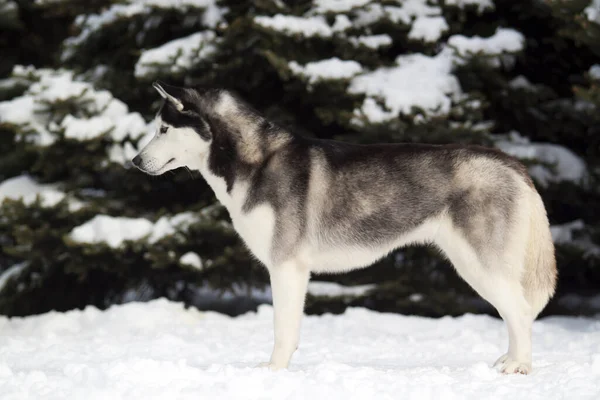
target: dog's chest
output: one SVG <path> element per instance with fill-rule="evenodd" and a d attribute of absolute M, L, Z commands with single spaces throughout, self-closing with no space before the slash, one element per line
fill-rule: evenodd
<path fill-rule="evenodd" d="M 241 207 L 231 207 L 229 210 L 233 225 L 236 231 L 244 241 L 251 252 L 263 263 L 269 267 L 271 263 L 271 254 L 273 239 L 273 235 L 275 224 L 275 213 L 272 207 L 266 204 L 262 204 L 255 207 L 248 212 L 244 212 Z"/>
<path fill-rule="evenodd" d="M 208 184 L 210 185 L 221 204 L 226 207 L 230 215 L 234 228 L 243 240 L 249 249 L 261 262 L 267 266 L 271 265 L 271 255 L 274 229 L 275 227 L 275 211 L 269 204 L 261 204 L 253 208 L 249 211 L 244 211 L 244 205 L 248 196 L 249 186 L 246 182 L 236 182 L 231 191 L 227 191 L 227 186 L 224 179 L 211 173 L 208 168 L 204 168 L 203 174 Z"/>

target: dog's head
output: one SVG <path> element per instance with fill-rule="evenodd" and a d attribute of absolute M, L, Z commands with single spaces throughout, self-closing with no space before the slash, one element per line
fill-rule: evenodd
<path fill-rule="evenodd" d="M 228 175 L 227 170 L 235 167 L 237 163 L 243 165 L 257 165 L 271 153 L 290 141 L 292 137 L 289 133 L 268 121 L 258 112 L 232 92 L 222 89 L 185 88 L 168 85 L 157 81 L 153 85 L 164 100 L 156 118 L 157 129 L 153 138 L 131 162 L 138 168 L 149 175 L 160 175 L 167 171 L 182 167 L 201 172 L 206 165 L 211 173 L 224 177 Z"/>
<path fill-rule="evenodd" d="M 160 175 L 167 171 L 182 167 L 199 170 L 200 164 L 204 159 L 209 151 L 213 136 L 209 120 L 208 108 L 221 98 L 228 95 L 219 90 L 203 90 L 184 88 L 168 85 L 157 81 L 152 85 L 162 97 L 164 101 L 156 117 L 156 132 L 152 139 L 131 162 L 144 173 L 152 175 Z"/>

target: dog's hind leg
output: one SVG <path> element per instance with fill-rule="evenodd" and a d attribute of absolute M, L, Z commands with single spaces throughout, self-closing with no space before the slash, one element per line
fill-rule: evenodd
<path fill-rule="evenodd" d="M 509 337 L 509 341 L 508 352 L 502 356 L 495 362 L 494 366 L 499 368 L 504 373 L 516 373 L 527 374 L 531 371 L 532 349 L 531 341 L 533 317 L 531 307 L 525 298 L 523 289 L 519 281 L 511 282 L 501 278 L 495 281 L 495 288 L 493 292 L 486 294 L 490 302 L 497 310 L 507 325 Z"/>
<path fill-rule="evenodd" d="M 300 263 L 295 261 L 288 261 L 269 269 L 272 292 L 274 312 L 274 346 L 270 361 L 260 366 L 266 366 L 273 370 L 287 368 L 291 358 L 298 345 L 301 321 L 310 273 L 311 272 Z"/>
<path fill-rule="evenodd" d="M 494 306 L 507 324 L 509 336 L 509 345 L 508 352 L 497 360 L 495 365 L 504 373 L 521 373 L 526 374 L 531 371 L 531 328 L 534 317 L 531 306 L 525 298 L 524 291 L 517 272 L 523 262 L 518 250 L 514 254 L 508 251 L 500 252 L 494 252 L 490 250 L 490 254 L 479 254 L 468 242 L 459 231 L 455 230 L 450 223 L 442 227 L 435 242 L 446 254 L 459 274 L 477 293 Z"/>

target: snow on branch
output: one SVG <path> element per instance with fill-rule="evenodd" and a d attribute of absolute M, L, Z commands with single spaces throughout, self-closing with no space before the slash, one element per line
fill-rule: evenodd
<path fill-rule="evenodd" d="M 187 71 L 197 64 L 208 59 L 215 54 L 219 40 L 213 31 L 206 31 L 193 34 L 189 36 L 171 41 L 159 47 L 147 50 L 143 52 L 135 66 L 135 77 L 142 78 L 151 79 L 161 74 L 180 74 Z"/>
<path fill-rule="evenodd" d="M 326 80 L 331 80 L 348 79 L 362 72 L 363 68 L 358 62 L 350 60 L 342 60 L 336 57 L 334 58 L 311 62 L 303 66 L 294 61 L 292 61 L 288 64 L 292 72 L 295 74 L 306 78 L 311 85 L 319 81 Z"/>
<path fill-rule="evenodd" d="M 470 58 L 475 55 L 481 55 L 486 56 L 493 66 L 498 67 L 500 64 L 499 56 L 518 52 L 524 49 L 525 38 L 521 33 L 512 29 L 504 28 L 498 28 L 494 35 L 486 38 L 478 36 L 468 37 L 461 35 L 455 35 L 449 38 L 448 45 L 454 49 L 458 57 L 463 58 Z"/>
<path fill-rule="evenodd" d="M 595 23 L 600 24 L 600 0 L 591 0 L 589 6 L 584 9 L 584 12 L 587 17 L 588 20 Z"/>
<path fill-rule="evenodd" d="M 587 176 L 587 167 L 583 159 L 564 146 L 550 143 L 535 143 L 515 132 L 511 132 L 507 137 L 497 141 L 496 146 L 505 152 L 523 160 L 534 160 L 547 165 L 534 165 L 529 168 L 529 174 L 541 184 L 545 186 L 552 182 L 570 181 L 577 184 L 583 183 Z"/>
<path fill-rule="evenodd" d="M 367 47 L 371 49 L 377 49 L 381 47 L 390 46 L 393 41 L 389 35 L 385 34 L 381 34 L 377 35 L 366 35 L 355 37 L 350 37 L 349 42 L 358 47 L 358 46 L 362 45 Z"/>
<path fill-rule="evenodd" d="M 323 13 L 332 12 L 337 13 L 349 11 L 356 7 L 360 7 L 372 2 L 372 0 L 316 0 L 313 2 L 316 7 L 314 9 L 315 12 L 325 14 Z"/>
<path fill-rule="evenodd" d="M 130 18 L 141 15 L 149 15 L 156 9 L 167 9 L 178 10 L 182 12 L 186 12 L 194 9 L 203 11 L 202 18 L 202 24 L 210 28 L 215 28 L 220 22 L 224 21 L 224 16 L 228 10 L 217 5 L 218 0 L 128 0 L 123 4 L 115 4 L 98 14 L 85 15 L 81 15 L 76 19 L 75 23 L 81 30 L 80 34 L 65 41 L 65 49 L 62 55 L 62 60 L 69 60 L 76 52 L 78 47 L 85 43 L 90 37 L 110 25 L 123 18 Z"/>
<path fill-rule="evenodd" d="M 475 53 L 488 55 L 492 61 L 504 53 L 512 53 L 522 50 L 524 42 L 523 37 L 520 33 L 511 29 L 498 29 L 495 34 L 487 38 L 456 35 L 450 37 L 446 46 L 436 56 L 427 56 L 419 53 L 399 56 L 396 60 L 396 66 L 384 67 L 358 75 L 352 81 L 349 89 L 350 93 L 367 95 L 361 108 L 354 111 L 357 118 L 365 118 L 372 123 L 381 123 L 397 117 L 400 113 L 411 116 L 417 108 L 427 116 L 445 115 L 449 113 L 452 104 L 465 98 L 457 78 L 452 73 L 455 66 L 465 62 L 465 58 Z"/>
<path fill-rule="evenodd" d="M 0 182 L 0 205 L 5 199 L 20 200 L 27 206 L 32 204 L 39 199 L 41 207 L 53 207 L 68 196 L 54 184 L 40 184 L 28 175 L 22 175 L 16 177 L 10 178 Z M 69 198 L 69 211 L 77 211 L 83 204 L 79 201 L 73 198 Z"/>
<path fill-rule="evenodd" d="M 445 4 L 448 6 L 454 6 L 458 7 L 462 9 L 470 6 L 473 7 L 477 7 L 478 11 L 481 12 L 488 10 L 492 10 L 496 8 L 492 0 L 445 0 Z"/>
<path fill-rule="evenodd" d="M 23 95 L 0 103 L 0 123 L 15 126 L 18 136 L 21 140 L 28 140 L 39 146 L 51 146 L 61 137 L 68 140 L 85 141 L 103 138 L 107 138 L 115 143 L 121 149 L 112 148 L 109 153 L 111 161 L 122 162 L 136 154 L 131 141 L 135 142 L 148 132 L 149 127 L 139 113 L 130 113 L 125 103 L 113 97 L 111 93 L 105 90 L 96 90 L 91 83 L 78 81 L 72 71 L 26 68 L 17 65 L 13 72 L 13 77 L 26 77 L 33 82 Z"/>
<path fill-rule="evenodd" d="M 254 22 L 260 26 L 280 32 L 289 35 L 300 35 L 303 37 L 322 37 L 327 38 L 332 36 L 336 33 L 344 31 L 352 25 L 346 16 L 338 15 L 333 25 L 329 25 L 324 16 L 311 16 L 301 17 L 278 14 L 272 17 L 266 16 L 258 16 L 254 18 Z"/>
<path fill-rule="evenodd" d="M 371 122 L 376 123 L 395 118 L 399 113 L 412 114 L 413 108 L 417 107 L 432 115 L 448 113 L 453 100 L 457 99 L 462 94 L 460 86 L 455 76 L 451 74 L 452 65 L 451 54 L 446 50 L 436 56 L 431 57 L 420 54 L 415 54 L 400 56 L 396 59 L 396 66 L 379 68 L 375 70 L 356 77 L 352 82 L 349 89 L 350 93 L 368 95 L 361 110 L 354 111 L 357 115 L 362 114 Z M 387 111 L 374 104 L 374 99 L 380 99 L 386 105 Z"/>
<path fill-rule="evenodd" d="M 104 243 L 113 248 L 118 248 L 128 241 L 136 241 L 144 239 L 153 244 L 166 237 L 181 231 L 186 231 L 193 224 L 199 221 L 200 215 L 190 212 L 184 212 L 171 216 L 166 216 L 159 218 L 155 223 L 145 218 L 138 218 L 116 217 L 105 215 L 97 215 L 93 218 L 85 223 L 73 229 L 69 235 L 74 242 L 92 244 Z"/>

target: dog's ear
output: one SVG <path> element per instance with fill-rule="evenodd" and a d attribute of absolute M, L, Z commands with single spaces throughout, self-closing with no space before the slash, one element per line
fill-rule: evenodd
<path fill-rule="evenodd" d="M 154 81 L 153 86 L 163 98 L 170 102 L 175 106 L 178 111 L 182 112 L 184 108 L 182 100 L 185 90 L 185 89 L 170 85 L 168 85 L 160 81 Z"/>

